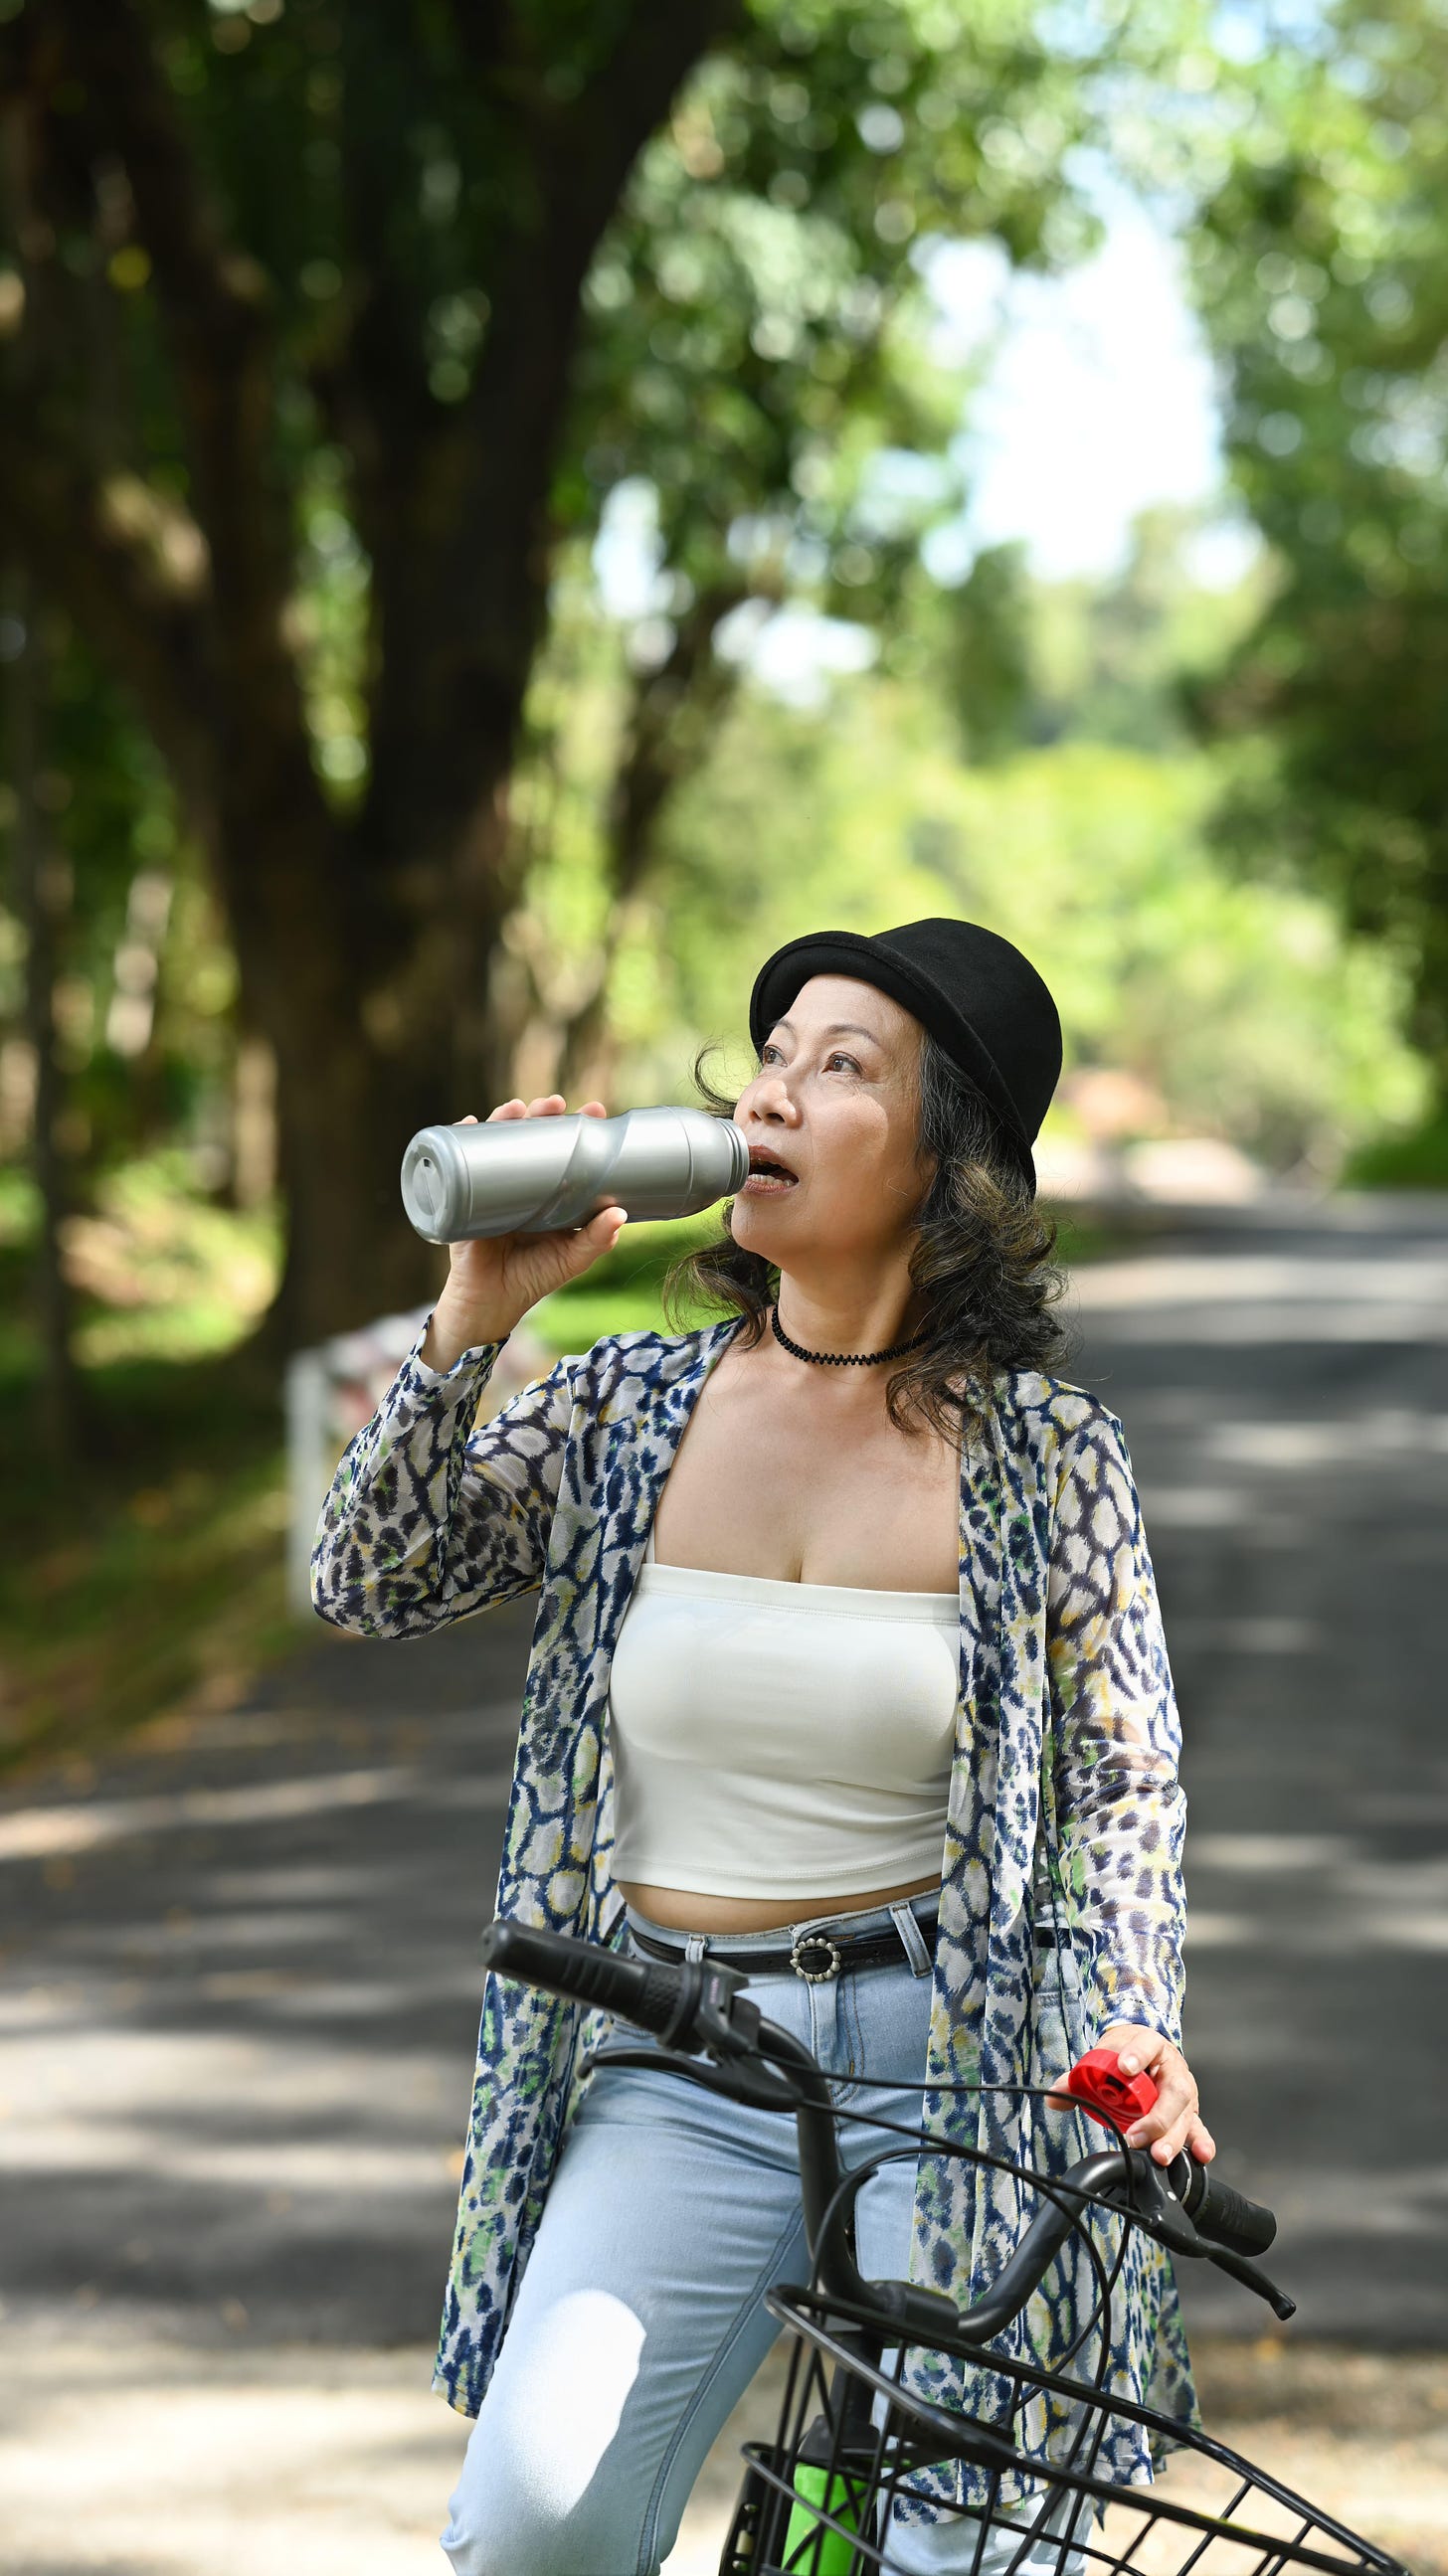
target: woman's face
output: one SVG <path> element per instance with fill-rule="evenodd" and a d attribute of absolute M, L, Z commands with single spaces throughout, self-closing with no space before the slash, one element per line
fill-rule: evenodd
<path fill-rule="evenodd" d="M 884 1255 L 898 1251 L 912 1232 L 931 1175 L 918 1150 L 920 1024 L 905 1009 L 867 983 L 835 974 L 808 980 L 764 1042 L 759 1073 L 740 1096 L 735 1116 L 751 1147 L 751 1174 L 734 1199 L 731 1231 L 738 1244 L 788 1268 L 792 1256 L 820 1249 L 839 1256 Z"/>

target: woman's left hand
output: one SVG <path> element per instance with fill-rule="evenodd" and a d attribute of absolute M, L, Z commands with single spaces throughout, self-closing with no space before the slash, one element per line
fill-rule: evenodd
<path fill-rule="evenodd" d="M 1126 2145 L 1150 2149 L 1154 2161 L 1165 2165 L 1186 2148 L 1199 2162 L 1210 2162 L 1216 2154 L 1216 2144 L 1198 2113 L 1198 2086 L 1180 2049 L 1152 2030 L 1136 2024 L 1116 2024 L 1101 2032 L 1096 2045 L 1117 2052 L 1123 2074 L 1147 2073 L 1159 2088 L 1156 2106 L 1124 2134 Z"/>

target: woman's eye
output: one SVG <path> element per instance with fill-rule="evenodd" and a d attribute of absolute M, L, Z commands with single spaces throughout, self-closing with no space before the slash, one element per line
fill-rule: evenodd
<path fill-rule="evenodd" d="M 842 1051 L 834 1051 L 826 1061 L 827 1067 L 840 1063 L 847 1065 L 854 1073 L 859 1074 L 861 1069 L 857 1060 Z M 779 1050 L 770 1043 L 766 1043 L 760 1052 L 760 1062 L 761 1068 L 779 1055 Z"/>

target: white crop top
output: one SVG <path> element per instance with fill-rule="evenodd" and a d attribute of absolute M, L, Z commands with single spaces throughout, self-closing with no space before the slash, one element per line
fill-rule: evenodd
<path fill-rule="evenodd" d="M 615 1648 L 609 1692 L 616 1804 L 615 1876 L 626 1881 L 718 1896 L 846 1895 L 926 1878 L 941 1868 L 959 1696 L 959 1603 L 954 1595 L 815 1585 L 658 1564 L 652 1532 Z"/>

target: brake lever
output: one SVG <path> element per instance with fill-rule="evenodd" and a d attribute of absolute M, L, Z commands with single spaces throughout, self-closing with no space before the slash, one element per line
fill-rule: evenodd
<path fill-rule="evenodd" d="M 1255 2263 L 1224 2248 L 1214 2246 L 1208 2240 L 1200 2240 L 1201 2252 L 1219 2269 L 1264 2300 L 1281 2322 L 1287 2322 L 1297 2311 L 1297 2303 L 1274 2285 Z"/>
<path fill-rule="evenodd" d="M 766 2061 L 730 2060 L 727 2073 L 703 2060 L 670 2049 L 625 2045 L 603 2045 L 582 2061 L 581 2076 L 587 2076 L 597 2067 L 609 2066 L 646 2070 L 663 2070 L 746 2107 L 793 2114 L 798 2108 L 798 2092 L 779 2080 Z"/>
<path fill-rule="evenodd" d="M 1163 2169 L 1144 2149 L 1124 2149 L 1123 2189 L 1113 2202 L 1174 2252 L 1209 2261 L 1267 2303 L 1283 2323 L 1296 2313 L 1296 2302 L 1278 2289 L 1258 2265 L 1201 2235 L 1187 2214 L 1173 2180 L 1188 2161 L 1182 2156 Z"/>
<path fill-rule="evenodd" d="M 1163 2169 L 1145 2150 L 1121 2146 L 1120 2186 L 1104 2197 L 1174 2252 L 1199 2257 L 1209 2250 L 1184 2209 L 1172 2180 L 1177 2163 Z"/>

